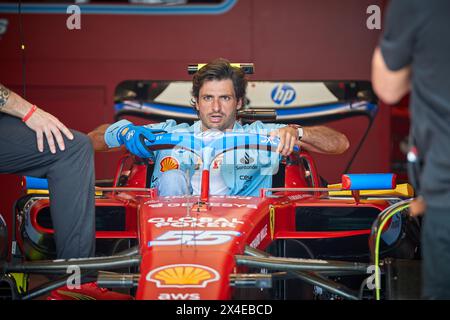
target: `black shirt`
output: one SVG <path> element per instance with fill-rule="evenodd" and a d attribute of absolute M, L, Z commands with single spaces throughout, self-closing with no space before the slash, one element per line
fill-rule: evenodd
<path fill-rule="evenodd" d="M 410 135 L 419 152 L 419 156 L 424 163 L 420 175 L 420 192 L 424 197 L 428 205 L 432 207 L 449 207 L 450 203 L 450 0 L 391 0 L 385 19 L 384 32 L 380 42 L 380 46 L 383 57 L 389 69 L 395 71 L 410 65 L 412 69 L 410 109 L 411 113 L 411 130 Z"/>

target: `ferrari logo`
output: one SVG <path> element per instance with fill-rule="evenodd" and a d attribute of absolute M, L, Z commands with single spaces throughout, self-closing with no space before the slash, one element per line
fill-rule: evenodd
<path fill-rule="evenodd" d="M 270 217 L 269 215 L 270 227 L 270 232 L 271 240 L 275 239 L 274 238 L 275 224 L 275 208 L 274 206 L 270 206 L 269 209 Z"/>
<path fill-rule="evenodd" d="M 176 265 L 169 265 L 157 268 L 149 272 L 146 278 L 147 281 L 155 282 L 157 287 L 162 288 L 166 288 L 170 287 L 177 288 L 204 288 L 211 282 L 217 281 L 220 277 L 217 271 L 211 268 L 205 266 L 192 264 L 180 264 Z"/>

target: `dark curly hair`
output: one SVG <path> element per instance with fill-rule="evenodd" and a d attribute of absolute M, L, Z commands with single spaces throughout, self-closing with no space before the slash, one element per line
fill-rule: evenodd
<path fill-rule="evenodd" d="M 233 67 L 227 59 L 219 58 L 208 63 L 194 74 L 192 89 L 191 93 L 193 97 L 190 104 L 194 107 L 197 100 L 198 102 L 200 88 L 206 81 L 217 80 L 225 80 L 230 79 L 233 83 L 235 93 L 237 100 L 242 99 L 243 105 L 244 107 L 246 103 L 246 98 L 247 80 L 243 71 L 238 67 Z"/>

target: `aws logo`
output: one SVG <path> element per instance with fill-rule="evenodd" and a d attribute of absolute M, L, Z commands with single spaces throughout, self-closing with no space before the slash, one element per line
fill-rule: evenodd
<path fill-rule="evenodd" d="M 287 84 L 280 84 L 276 86 L 272 89 L 271 95 L 272 101 L 278 105 L 285 106 L 291 104 L 296 98 L 296 92 L 294 88 L 291 85 Z"/>
<path fill-rule="evenodd" d="M 220 277 L 217 271 L 209 267 L 193 264 L 176 264 L 174 265 L 169 265 L 157 268 L 149 272 L 146 278 L 147 281 L 155 282 L 158 288 L 204 288 L 211 282 L 217 281 Z"/>
<path fill-rule="evenodd" d="M 158 297 L 159 300 L 200 300 L 201 298 L 199 293 L 160 293 Z"/>

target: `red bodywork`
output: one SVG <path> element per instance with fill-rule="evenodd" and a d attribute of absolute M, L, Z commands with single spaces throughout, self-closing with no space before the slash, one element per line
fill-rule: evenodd
<path fill-rule="evenodd" d="M 289 201 L 289 194 L 279 199 L 231 196 L 211 196 L 205 210 L 194 207 L 198 197 L 171 197 L 153 198 L 139 197 L 139 229 L 140 249 L 142 254 L 141 275 L 136 299 L 172 299 L 179 297 L 198 299 L 231 299 L 232 291 L 229 285 L 229 274 L 245 270 L 236 269 L 234 261 L 235 255 L 244 253 L 245 246 L 251 246 L 263 250 L 274 240 L 285 238 L 316 238 L 349 237 L 362 234 L 370 234 L 369 230 L 338 232 L 296 232 L 294 219 L 296 206 L 349 206 L 352 202 L 321 200 L 306 194 L 296 201 Z M 206 269 L 204 277 L 197 283 L 187 280 L 189 273 L 183 266 L 191 266 L 198 269 Z M 180 274 L 175 274 L 175 264 L 179 266 Z M 275 213 L 271 220 L 271 206 Z M 361 204 L 361 206 L 373 206 L 373 204 Z M 381 209 L 384 206 L 375 205 Z M 183 280 L 189 283 L 182 284 Z"/>
<path fill-rule="evenodd" d="M 232 299 L 234 290 L 230 285 L 230 274 L 242 272 L 246 272 L 245 267 L 237 267 L 233 256 L 243 254 L 247 245 L 264 251 L 276 239 L 318 239 L 351 237 L 361 235 L 369 235 L 370 230 L 337 231 L 296 231 L 296 207 L 373 207 L 382 212 L 389 204 L 385 201 L 363 201 L 356 203 L 354 199 L 328 199 L 319 192 L 279 192 L 267 197 L 263 189 L 260 197 L 232 196 L 210 196 L 205 203 L 200 196 L 178 197 L 158 197 L 156 189 L 147 189 L 142 191 L 118 192 L 105 192 L 103 197 L 96 200 L 98 206 L 107 204 L 126 206 L 126 232 L 97 232 L 97 238 L 134 237 L 138 239 L 140 254 L 142 258 L 139 270 L 140 276 L 135 299 L 186 300 L 209 299 Z M 285 187 L 318 187 L 319 176 L 312 158 L 307 154 L 300 155 L 307 163 L 307 170 L 296 162 L 287 164 L 285 168 Z M 127 172 L 128 180 L 125 188 L 145 188 L 146 165 L 135 165 Z M 55 291 L 51 295 L 51 299 L 62 299 L 73 298 Z M 115 180 L 116 184 L 123 168 L 120 163 Z M 130 296 L 112 295 L 112 299 L 130 298 Z M 84 288 L 77 293 L 90 295 Z M 94 298 L 103 298 L 102 293 Z"/>

